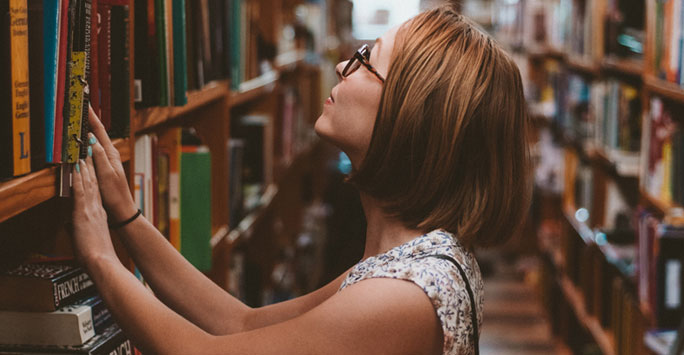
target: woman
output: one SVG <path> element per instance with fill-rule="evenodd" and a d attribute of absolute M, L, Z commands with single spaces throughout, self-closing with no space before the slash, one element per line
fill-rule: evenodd
<path fill-rule="evenodd" d="M 256 309 L 249 308 L 215 285 L 183 259 L 150 223 L 136 212 L 118 155 L 97 118 L 91 111 L 92 155 L 74 168 L 74 242 L 79 258 L 85 264 L 118 323 L 145 353 L 245 354 L 468 354 L 475 351 L 483 304 L 483 284 L 471 247 L 500 243 L 512 235 L 525 215 L 529 197 L 526 137 L 527 123 L 520 74 L 510 58 L 490 39 L 447 5 L 421 14 L 377 39 L 372 51 L 363 46 L 350 60 L 337 65 L 338 80 L 315 126 L 317 133 L 347 153 L 354 167 L 349 181 L 359 189 L 368 223 L 364 259 L 324 288 L 293 300 Z M 152 295 L 119 263 L 110 240 L 104 206 L 129 252 L 159 299 Z"/>

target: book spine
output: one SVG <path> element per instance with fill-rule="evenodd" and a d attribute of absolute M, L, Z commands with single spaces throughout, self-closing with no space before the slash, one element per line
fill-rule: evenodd
<path fill-rule="evenodd" d="M 128 6 L 122 5 L 111 6 L 111 110 L 112 136 L 121 137 L 128 137 L 130 128 L 130 79 L 129 56 L 129 10 Z"/>
<path fill-rule="evenodd" d="M 44 5 L 42 0 L 28 0 L 28 25 L 29 63 L 29 83 L 30 89 L 29 93 L 30 101 L 30 114 L 34 117 L 30 121 L 31 143 L 30 147 L 31 157 L 31 170 L 36 171 L 42 168 L 46 162 L 46 157 L 44 107 L 44 102 L 41 98 L 45 95 L 44 90 L 44 36 L 43 32 L 44 28 Z"/>
<path fill-rule="evenodd" d="M 111 30 L 111 5 L 98 0 L 98 12 L 100 19 L 100 26 L 98 34 L 98 58 L 92 58 L 93 61 L 98 60 L 98 65 L 99 85 L 101 97 L 100 98 L 100 108 L 99 117 L 108 132 L 111 130 Z"/>
<path fill-rule="evenodd" d="M 164 4 L 166 0 L 155 0 L 156 34 L 156 38 L 158 51 L 155 53 L 159 59 L 159 66 L 157 67 L 159 80 L 159 106 L 169 106 L 168 95 L 168 81 L 167 62 L 166 39 L 166 13 Z"/>
<path fill-rule="evenodd" d="M 100 30 L 98 16 L 99 0 L 91 0 L 90 23 L 90 45 L 89 56 L 90 74 L 88 82 L 89 84 L 89 102 L 96 114 L 100 115 L 101 95 L 99 81 L 99 64 L 98 60 L 99 44 L 99 38 L 98 34 Z"/>
<path fill-rule="evenodd" d="M 51 312 L 34 312 L 0 311 L 0 344 L 52 345 L 65 346 L 81 345 L 87 341 L 95 335 L 93 324 L 92 307 L 81 305 L 74 305 Z"/>
<path fill-rule="evenodd" d="M 70 304 L 88 294 L 94 289 L 94 284 L 87 273 L 83 272 L 82 270 L 76 269 L 76 271 L 65 275 L 54 281 L 52 285 L 54 305 L 55 309 Z"/>
<path fill-rule="evenodd" d="M 53 163 L 59 163 L 63 161 L 62 146 L 63 145 L 64 111 L 66 79 L 68 72 L 67 58 L 68 46 L 69 18 L 70 11 L 69 0 L 61 0 L 60 7 L 58 41 L 58 58 L 55 105 L 55 117 L 53 147 Z"/>
<path fill-rule="evenodd" d="M 186 31 L 185 27 L 186 21 L 185 4 L 185 0 L 172 0 L 173 26 L 173 38 L 174 70 L 174 105 L 179 106 L 184 106 L 187 102 L 187 56 Z"/>
<path fill-rule="evenodd" d="M 17 176 L 30 172 L 30 111 L 28 59 L 28 9 L 26 0 L 9 0 L 10 26 L 11 80 L 11 97 L 13 149 L 13 175 Z"/>
<path fill-rule="evenodd" d="M 54 161 L 54 145 L 57 81 L 59 50 L 59 27 L 60 9 L 62 1 L 46 1 L 44 4 L 43 42 L 44 48 L 43 76 L 44 74 L 44 111 L 45 133 L 46 162 L 51 163 Z"/>

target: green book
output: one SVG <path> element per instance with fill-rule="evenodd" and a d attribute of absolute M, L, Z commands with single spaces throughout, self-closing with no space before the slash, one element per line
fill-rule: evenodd
<path fill-rule="evenodd" d="M 155 0 L 156 33 L 157 37 L 159 61 L 159 72 L 160 84 L 159 88 L 160 102 L 160 106 L 168 106 L 169 104 L 167 62 L 166 35 L 166 21 L 165 0 Z"/>
<path fill-rule="evenodd" d="M 208 271 L 211 266 L 211 249 L 210 245 L 211 231 L 211 158 L 208 148 L 201 146 L 183 146 L 181 155 L 180 182 L 180 204 L 181 254 L 192 264 L 201 271 Z"/>
<path fill-rule="evenodd" d="M 187 102 L 187 61 L 186 38 L 186 27 L 185 0 L 173 0 L 172 8 L 173 20 L 173 32 L 174 80 L 174 105 L 179 106 L 184 106 Z"/>

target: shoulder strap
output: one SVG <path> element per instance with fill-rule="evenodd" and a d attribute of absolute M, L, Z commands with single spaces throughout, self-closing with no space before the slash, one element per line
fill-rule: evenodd
<path fill-rule="evenodd" d="M 449 261 L 455 265 L 458 269 L 461 276 L 465 283 L 468 294 L 470 299 L 471 307 L 471 317 L 473 329 L 473 341 L 474 345 L 475 355 L 479 355 L 479 335 L 477 313 L 476 309 L 477 307 L 475 302 L 474 295 L 467 276 L 461 265 L 452 257 L 447 255 L 441 254 L 427 255 L 426 257 L 433 257 Z"/>

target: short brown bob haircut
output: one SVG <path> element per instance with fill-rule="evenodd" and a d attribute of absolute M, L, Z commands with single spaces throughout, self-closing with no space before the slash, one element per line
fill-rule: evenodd
<path fill-rule="evenodd" d="M 405 23 L 398 32 L 367 155 L 348 180 L 362 191 L 381 201 L 385 212 L 397 218 L 410 228 L 426 231 L 441 228 L 459 236 L 459 240 L 470 246 L 488 246 L 505 242 L 519 229 L 528 211 L 531 191 L 528 137 L 528 120 L 519 70 L 511 58 L 488 36 L 448 4 L 422 13 Z"/>

